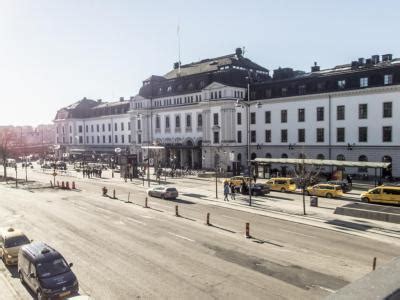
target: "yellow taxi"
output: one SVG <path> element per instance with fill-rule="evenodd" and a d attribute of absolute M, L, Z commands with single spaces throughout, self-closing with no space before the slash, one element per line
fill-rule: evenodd
<path fill-rule="evenodd" d="M 296 185 L 296 184 L 292 178 L 272 178 L 268 180 L 267 180 L 266 184 L 269 186 L 270 190 L 284 192 L 291 192 L 296 191 L 297 186 Z"/>
<path fill-rule="evenodd" d="M 0 255 L 5 265 L 14 265 L 18 263 L 18 254 L 19 250 L 22 246 L 31 242 L 22 231 L 17 230 L 12 228 L 8 228 L 8 229 L 0 233 Z"/>
<path fill-rule="evenodd" d="M 310 195 L 323 197 L 330 198 L 335 198 L 340 197 L 344 194 L 340 185 L 326 184 L 316 184 L 316 185 L 308 187 L 307 188 L 307 194 Z"/>
<path fill-rule="evenodd" d="M 230 178 L 229 178 L 224 181 L 225 182 L 227 182 L 230 186 L 231 182 L 235 187 L 235 188 L 239 188 L 241 185 L 244 179 L 247 185 L 248 184 L 250 180 L 250 177 L 244 176 L 235 176 Z"/>
<path fill-rule="evenodd" d="M 368 191 L 363 193 L 360 195 L 361 201 L 369 203 L 370 202 L 381 203 L 385 203 L 400 204 L 400 186 L 387 186 L 383 185 L 369 190 Z"/>

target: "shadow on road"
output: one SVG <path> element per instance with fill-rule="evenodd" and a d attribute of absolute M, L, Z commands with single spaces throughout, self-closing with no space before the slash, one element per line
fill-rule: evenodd
<path fill-rule="evenodd" d="M 166 199 L 166 201 L 169 201 L 177 203 L 186 204 L 196 204 L 196 203 L 191 201 L 180 199 Z"/>
<path fill-rule="evenodd" d="M 215 228 L 228 232 L 232 233 L 236 233 L 236 232 L 222 227 L 215 225 L 211 224 L 208 226 Z"/>
<path fill-rule="evenodd" d="M 368 225 L 361 224 L 345 221 L 336 219 L 334 220 L 326 221 L 325 223 L 329 224 L 334 225 L 341 229 L 354 229 L 362 231 L 365 231 L 371 229 L 372 227 Z"/>
<path fill-rule="evenodd" d="M 6 266 L 7 269 L 10 273 L 13 278 L 17 278 L 19 277 L 18 273 L 18 269 L 16 265 L 10 265 Z"/>

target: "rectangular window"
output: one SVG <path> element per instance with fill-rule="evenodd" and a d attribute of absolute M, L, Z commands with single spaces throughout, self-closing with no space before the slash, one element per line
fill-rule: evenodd
<path fill-rule="evenodd" d="M 79 136 L 79 144 L 82 144 L 83 142 L 83 137 L 81 136 Z"/>
<path fill-rule="evenodd" d="M 128 122 L 128 130 L 131 130 L 131 124 L 132 123 Z"/>
<path fill-rule="evenodd" d="M 128 138 L 128 142 L 131 143 L 131 135 L 129 133 Z"/>
<path fill-rule="evenodd" d="M 287 110 L 281 110 L 281 123 L 287 123 Z"/>
<path fill-rule="evenodd" d="M 81 125 L 79 125 L 78 130 L 79 133 L 82 133 L 83 129 L 83 126 Z"/>
<path fill-rule="evenodd" d="M 287 129 L 282 129 L 281 132 L 281 143 L 287 143 L 288 133 Z"/>
<path fill-rule="evenodd" d="M 337 128 L 337 142 L 345 142 L 345 128 Z"/>
<path fill-rule="evenodd" d="M 141 138 L 141 134 L 138 134 L 138 144 L 141 144 L 142 142 Z"/>
<path fill-rule="evenodd" d="M 242 116 L 240 112 L 238 112 L 237 115 L 237 125 L 241 125 L 242 124 L 242 120 L 241 116 Z"/>
<path fill-rule="evenodd" d="M 140 130 L 141 130 L 141 120 L 137 120 L 137 129 Z"/>
<path fill-rule="evenodd" d="M 215 144 L 219 143 L 219 133 L 220 132 L 216 131 L 214 132 L 213 133 L 213 141 Z"/>
<path fill-rule="evenodd" d="M 345 89 L 346 85 L 346 80 L 338 80 L 337 83 L 338 89 Z"/>
<path fill-rule="evenodd" d="M 105 124 L 102 124 L 102 132 L 105 132 Z"/>
<path fill-rule="evenodd" d="M 213 123 L 214 125 L 218 125 L 219 122 L 218 117 L 218 113 L 214 113 L 213 116 Z"/>
<path fill-rule="evenodd" d="M 367 119 L 368 115 L 368 108 L 367 104 L 359 104 L 359 119 Z"/>
<path fill-rule="evenodd" d="M 116 134 L 114 137 L 114 143 L 118 143 L 118 137 Z"/>
<path fill-rule="evenodd" d="M 115 123 L 114 124 L 114 131 L 118 131 L 118 126 L 117 125 L 119 124 Z"/>
<path fill-rule="evenodd" d="M 324 121 L 324 107 L 317 107 L 317 121 Z"/>
<path fill-rule="evenodd" d="M 256 113 L 255 112 L 251 112 L 250 117 L 250 123 L 252 124 L 256 124 Z"/>
<path fill-rule="evenodd" d="M 384 85 L 389 85 L 393 83 L 393 75 L 391 74 L 387 74 L 385 75 L 384 76 Z"/>
<path fill-rule="evenodd" d="M 94 127 L 92 123 L 91 128 L 91 132 L 94 132 Z"/>
<path fill-rule="evenodd" d="M 257 131 L 254 130 L 250 131 L 251 143 L 256 143 L 256 132 Z"/>
<path fill-rule="evenodd" d="M 124 131 L 124 124 L 125 123 L 121 122 L 121 131 Z"/>
<path fill-rule="evenodd" d="M 284 98 L 287 94 L 287 88 L 282 88 L 281 90 L 281 94 Z"/>
<path fill-rule="evenodd" d="M 360 78 L 360 87 L 368 87 L 368 77 L 362 77 L 364 78 Z"/>
<path fill-rule="evenodd" d="M 112 124 L 108 123 L 108 130 L 110 133 L 111 129 L 111 125 Z"/>
<path fill-rule="evenodd" d="M 237 143 L 242 143 L 242 131 L 237 131 Z"/>
<path fill-rule="evenodd" d="M 88 125 L 85 126 L 85 131 L 88 132 Z M 57 127 L 57 129 L 58 129 L 58 128 Z M 58 131 L 57 130 L 57 132 L 58 132 Z"/>
<path fill-rule="evenodd" d="M 266 124 L 270 124 L 271 122 L 271 111 L 265 111 L 265 122 Z"/>
<path fill-rule="evenodd" d="M 100 127 L 98 123 L 96 126 L 96 131 L 99 132 L 100 131 Z"/>
<path fill-rule="evenodd" d="M 338 106 L 337 107 L 337 120 L 344 120 L 345 118 L 345 107 L 344 105 L 340 105 Z"/>
<path fill-rule="evenodd" d="M 266 143 L 270 143 L 271 141 L 271 130 L 265 130 L 265 141 Z"/>
<path fill-rule="evenodd" d="M 89 138 L 90 137 L 86 136 L 86 144 L 89 144 Z"/>
<path fill-rule="evenodd" d="M 368 140 L 368 128 L 366 127 L 359 127 L 359 132 L 358 136 L 359 134 L 358 141 L 361 142 L 367 142 Z"/>
<path fill-rule="evenodd" d="M 100 136 L 97 136 L 96 141 L 97 139 L 97 144 L 101 143 L 100 142 Z"/>
<path fill-rule="evenodd" d="M 304 95 L 306 92 L 306 86 L 304 85 L 300 85 L 298 88 L 298 94 L 300 95 Z"/>
<path fill-rule="evenodd" d="M 108 141 L 111 145 L 112 141 L 112 137 L 110 134 L 108 137 Z"/>
<path fill-rule="evenodd" d="M 304 143 L 305 141 L 305 129 L 298 129 L 298 142 L 300 143 Z"/>
<path fill-rule="evenodd" d="M 384 102 L 383 105 L 383 118 L 392 118 L 392 102 Z"/>
<path fill-rule="evenodd" d="M 319 142 L 324 142 L 324 128 L 317 128 L 316 131 L 316 141 Z"/>
<path fill-rule="evenodd" d="M 121 135 L 121 143 L 125 143 L 125 136 L 123 135 Z"/>
<path fill-rule="evenodd" d="M 106 142 L 106 136 L 103 136 L 103 144 L 107 143 Z"/>
<path fill-rule="evenodd" d="M 392 126 L 384 126 L 383 129 L 383 142 L 392 142 Z"/>
<path fill-rule="evenodd" d="M 92 144 L 94 144 L 94 136 L 92 136 L 91 139 Z"/>
<path fill-rule="evenodd" d="M 299 110 L 298 108 L 298 122 L 305 122 L 305 110 L 304 108 L 300 108 Z"/>

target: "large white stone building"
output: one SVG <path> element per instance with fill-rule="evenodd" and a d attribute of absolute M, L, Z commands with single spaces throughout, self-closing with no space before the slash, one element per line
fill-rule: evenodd
<path fill-rule="evenodd" d="M 140 162 L 148 156 L 145 146 L 160 145 L 166 148 L 158 153 L 162 165 L 185 166 L 193 168 L 213 168 L 218 167 L 231 170 L 246 166 L 248 158 L 262 157 L 319 158 L 358 161 L 392 161 L 392 168 L 382 171 L 384 176 L 400 176 L 399 152 L 400 148 L 400 123 L 397 118 L 400 111 L 400 60 L 388 55 L 375 55 L 368 59 L 359 59 L 350 63 L 323 70 L 315 64 L 308 73 L 287 68 L 276 69 L 271 77 L 268 70 L 243 57 L 238 48 L 235 54 L 224 56 L 184 65 L 175 64 L 173 70 L 162 76 L 152 76 L 145 80 L 137 96 L 123 102 L 108 105 L 125 105 L 121 112 L 63 116 L 68 108 L 59 111 L 56 119 L 58 143 L 65 152 L 82 149 L 100 153 L 113 150 L 117 146 L 137 155 Z M 284 174 L 289 166 L 270 166 L 258 171 L 260 176 L 275 168 Z M 90 111 L 99 111 L 99 107 L 107 108 L 107 104 L 99 104 L 93 101 Z M 349 173 L 367 173 L 365 169 L 345 169 Z M 123 131 L 121 123 L 126 124 Z"/>

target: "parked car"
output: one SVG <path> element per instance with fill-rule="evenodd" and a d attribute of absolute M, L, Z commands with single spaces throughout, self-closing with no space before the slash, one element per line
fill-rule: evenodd
<path fill-rule="evenodd" d="M 178 196 L 178 192 L 176 188 L 174 187 L 159 186 L 155 186 L 147 190 L 147 194 L 150 196 L 155 197 L 159 197 L 165 199 L 176 199 Z"/>
<path fill-rule="evenodd" d="M 269 189 L 268 185 L 260 183 L 254 183 L 256 184 L 251 184 L 251 194 L 253 195 L 260 196 L 265 195 L 270 193 L 270 187 Z"/>
<path fill-rule="evenodd" d="M 61 298 L 77 294 L 79 290 L 79 284 L 77 279 L 71 268 L 73 264 L 71 263 L 68 264 L 62 255 L 57 251 L 43 242 L 36 242 L 24 246 L 20 249 L 18 257 L 18 272 L 21 282 L 25 283 L 36 295 L 38 300 L 47 299 Z"/>
<path fill-rule="evenodd" d="M 228 185 L 233 184 L 236 189 L 239 190 L 244 180 L 247 185 L 250 181 L 250 177 L 246 176 L 235 176 L 230 178 L 229 178 L 224 181 L 230 184 Z"/>
<path fill-rule="evenodd" d="M 361 201 L 369 203 L 372 202 L 377 203 L 400 204 L 400 186 L 390 185 L 381 185 L 381 186 L 371 189 L 366 192 L 365 192 L 360 195 Z"/>
<path fill-rule="evenodd" d="M 30 243 L 30 241 L 22 231 L 11 228 L 8 229 L 1 233 L 0 234 L 0 255 L 5 265 L 13 265 L 17 264 L 18 260 L 18 254 L 19 250 L 22 246 Z"/>
<path fill-rule="evenodd" d="M 351 191 L 352 190 L 352 186 L 351 185 L 344 181 L 328 181 L 327 183 L 341 186 L 343 193 L 347 193 Z"/>
<path fill-rule="evenodd" d="M 284 192 L 291 192 L 295 191 L 297 187 L 293 179 L 291 178 L 272 178 L 268 180 L 267 180 L 266 184 L 269 186 L 270 190 Z"/>
<path fill-rule="evenodd" d="M 341 186 L 332 184 L 316 184 L 318 185 L 311 186 L 307 188 L 307 194 L 317 196 L 329 198 L 337 198 L 342 196 L 343 194 Z"/>

